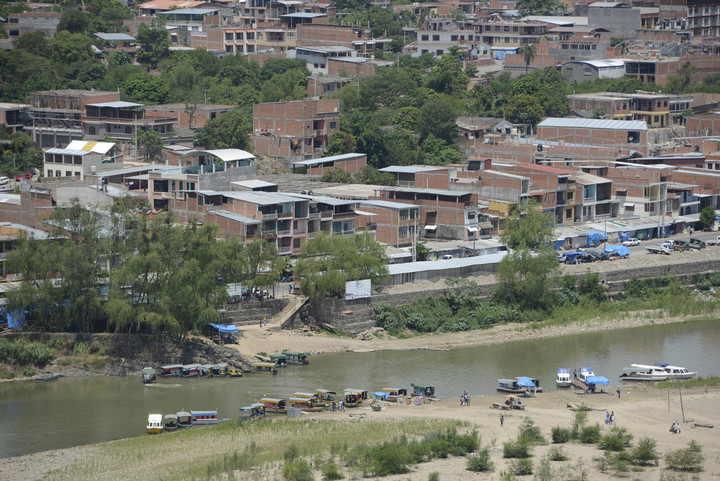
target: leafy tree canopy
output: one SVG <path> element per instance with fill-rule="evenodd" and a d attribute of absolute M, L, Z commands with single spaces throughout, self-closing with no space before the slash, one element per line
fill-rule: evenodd
<path fill-rule="evenodd" d="M 560 0 L 518 0 L 516 3 L 516 7 L 519 11 L 522 17 L 530 15 L 561 15 L 565 13 L 566 7 L 564 3 Z"/>
<path fill-rule="evenodd" d="M 243 150 L 250 151 L 251 147 L 249 139 L 249 134 L 252 129 L 252 123 L 248 116 L 239 109 L 236 109 L 225 113 L 207 122 L 205 126 L 197 130 L 194 140 L 195 145 L 210 149 L 234 148 Z"/>
<path fill-rule="evenodd" d="M 144 72 L 140 72 L 132 75 L 123 82 L 120 86 L 121 93 L 128 98 L 136 102 L 151 104 L 161 104 L 167 102 L 170 94 L 170 90 L 167 84 L 160 77 Z"/>

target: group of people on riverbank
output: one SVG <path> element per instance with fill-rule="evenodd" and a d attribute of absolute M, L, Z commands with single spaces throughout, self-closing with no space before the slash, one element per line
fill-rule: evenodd
<path fill-rule="evenodd" d="M 466 390 L 461 397 L 460 402 L 460 406 L 469 406 L 470 402 L 470 397 Z"/>
<path fill-rule="evenodd" d="M 612 425 L 614 424 L 615 420 L 615 416 L 614 411 L 610 412 L 607 412 L 606 410 L 606 415 L 605 424 Z"/>

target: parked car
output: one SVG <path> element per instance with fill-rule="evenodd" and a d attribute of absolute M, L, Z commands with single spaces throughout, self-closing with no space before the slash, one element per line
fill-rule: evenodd
<path fill-rule="evenodd" d="M 640 240 L 636 238 L 630 238 L 622 242 L 622 246 L 623 245 L 627 247 L 640 245 Z"/>
<path fill-rule="evenodd" d="M 31 179 L 33 178 L 33 174 L 30 172 L 26 172 L 17 176 L 16 177 L 16 181 L 18 181 L 22 179 Z"/>
<path fill-rule="evenodd" d="M 6 176 L 1 176 L 0 179 L 0 185 L 5 185 L 9 183 L 10 181 L 10 179 Z"/>

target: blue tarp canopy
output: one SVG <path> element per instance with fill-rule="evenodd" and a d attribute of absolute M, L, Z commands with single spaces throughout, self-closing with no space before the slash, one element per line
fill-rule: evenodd
<path fill-rule="evenodd" d="M 629 239 L 630 237 L 630 233 L 628 232 L 618 232 L 618 236 L 619 236 L 621 242 L 623 242 Z"/>
<path fill-rule="evenodd" d="M 534 383 L 530 378 L 526 377 L 520 377 L 517 382 L 518 386 L 525 387 L 535 387 Z"/>
<path fill-rule="evenodd" d="M 599 384 L 608 385 L 609 381 L 606 377 L 602 376 L 590 376 L 584 381 L 588 384 Z"/>
<path fill-rule="evenodd" d="M 563 253 L 563 256 L 570 260 L 572 260 L 578 256 L 582 254 L 582 252 L 572 251 L 568 252 Z"/>
<path fill-rule="evenodd" d="M 606 245 L 604 249 L 605 253 L 616 252 L 619 256 L 623 256 L 630 255 L 630 251 L 629 250 L 626 246 L 620 245 Z"/>
<path fill-rule="evenodd" d="M 373 393 L 373 397 L 386 399 L 388 398 L 390 393 L 388 392 L 383 391 L 379 392 L 375 392 Z"/>
<path fill-rule="evenodd" d="M 218 330 L 218 332 L 223 333 L 237 333 L 239 332 L 236 326 L 231 324 L 226 325 L 222 325 L 211 323 L 210 322 L 210 326 L 211 326 Z"/>
<path fill-rule="evenodd" d="M 588 245 L 591 247 L 598 245 L 606 240 L 606 234 L 601 231 L 592 230 L 584 232 L 588 235 Z"/>

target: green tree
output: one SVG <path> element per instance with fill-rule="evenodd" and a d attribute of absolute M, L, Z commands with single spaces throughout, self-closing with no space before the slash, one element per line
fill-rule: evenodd
<path fill-rule="evenodd" d="M 80 10 L 74 9 L 64 9 L 62 16 L 57 28 L 58 33 L 65 31 L 74 34 L 81 34 L 86 33 L 88 27 L 89 21 L 88 15 Z"/>
<path fill-rule="evenodd" d="M 528 72 L 529 66 L 535 58 L 536 54 L 536 47 L 531 43 L 521 46 L 517 51 L 518 54 L 523 56 L 525 61 L 526 67 L 526 75 Z"/>
<path fill-rule="evenodd" d="M 495 297 L 505 304 L 518 306 L 523 309 L 543 309 L 547 307 L 550 291 L 550 279 L 558 267 L 556 256 L 550 245 L 554 239 L 553 215 L 543 211 L 533 202 L 523 202 L 511 211 L 505 230 L 501 233 L 501 240 L 511 249 L 498 266 L 497 275 L 498 285 L 494 293 Z"/>
<path fill-rule="evenodd" d="M 424 104 L 421 109 L 416 128 L 417 133 L 424 139 L 431 134 L 449 144 L 453 145 L 458 134 L 458 130 L 456 122 L 457 114 L 452 105 L 445 101 L 441 100 L 434 100 Z"/>
<path fill-rule="evenodd" d="M 686 91 L 692 80 L 692 77 L 696 70 L 692 63 L 688 61 L 681 66 L 677 74 L 672 74 L 668 76 L 666 87 L 666 92 L 673 94 L 680 94 Z"/>
<path fill-rule="evenodd" d="M 327 297 L 342 297 L 345 292 L 345 285 L 347 281 L 370 279 L 373 283 L 389 273 L 387 267 L 388 260 L 383 247 L 367 233 L 362 233 L 351 236 L 343 236 L 322 234 L 308 241 L 303 248 L 302 253 L 296 264 L 296 273 L 301 279 L 301 291 L 315 302 Z"/>
<path fill-rule="evenodd" d="M 138 144 L 143 150 L 145 160 L 155 161 L 160 159 L 163 142 L 161 134 L 157 130 L 150 128 L 138 128 L 137 139 Z"/>
<path fill-rule="evenodd" d="M 517 123 L 526 123 L 537 124 L 541 119 L 543 115 L 543 110 L 537 98 L 533 96 L 523 94 L 519 94 L 511 97 L 507 104 L 506 111 L 507 118 L 510 122 Z"/>
<path fill-rule="evenodd" d="M 92 41 L 84 35 L 80 34 L 73 34 L 66 31 L 60 31 L 53 39 L 50 43 L 52 50 L 52 60 L 58 64 L 65 65 L 81 62 L 85 62 L 89 61 L 93 58 L 92 47 Z"/>
<path fill-rule="evenodd" d="M 355 152 L 355 141 L 352 134 L 341 131 L 336 131 L 333 135 L 330 144 L 328 145 L 327 152 L 328 155 L 336 155 Z"/>
<path fill-rule="evenodd" d="M 456 56 L 452 54 L 447 54 L 442 56 L 438 63 L 427 76 L 426 86 L 440 93 L 444 93 L 450 95 L 460 95 L 466 92 L 469 79 L 463 68 L 462 61 Z"/>
<path fill-rule="evenodd" d="M 303 99 L 306 95 L 307 77 L 303 70 L 293 69 L 274 76 L 264 84 L 261 92 L 262 102 L 273 102 L 297 100 Z"/>
<path fill-rule="evenodd" d="M 140 72 L 132 75 L 123 82 L 120 86 L 121 93 L 126 97 L 136 102 L 147 104 L 161 104 L 167 102 L 170 93 L 170 89 L 163 79 L 147 72 Z"/>
<path fill-rule="evenodd" d="M 378 70 L 376 74 L 362 79 L 360 85 L 360 97 L 366 106 L 373 108 L 388 106 L 395 100 L 408 95 L 411 95 L 418 86 L 418 81 L 405 69 L 386 68 Z"/>
<path fill-rule="evenodd" d="M 714 224 L 716 216 L 715 210 L 712 206 L 708 206 L 703 208 L 700 214 L 699 219 L 704 228 L 710 228 Z"/>
<path fill-rule="evenodd" d="M 42 31 L 33 31 L 25 34 L 13 41 L 14 46 L 17 48 L 23 49 L 32 54 L 38 56 L 48 58 L 52 55 L 52 51 L 50 43 Z"/>
<path fill-rule="evenodd" d="M 139 47 L 135 56 L 139 62 L 146 65 L 148 69 L 154 69 L 164 59 L 170 56 L 170 42 L 164 21 L 155 17 L 150 25 L 143 23 L 138 26 L 138 31 L 135 37 Z"/>
<path fill-rule="evenodd" d="M 517 0 L 516 7 L 519 11 L 521 16 L 536 15 L 562 15 L 567 10 L 561 0 Z"/>
<path fill-rule="evenodd" d="M 252 129 L 252 124 L 249 118 L 239 108 L 225 113 L 209 121 L 201 128 L 196 131 L 194 139 L 194 144 L 205 148 L 212 149 L 232 148 L 250 151 L 251 147 L 249 135 Z"/>

